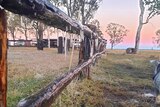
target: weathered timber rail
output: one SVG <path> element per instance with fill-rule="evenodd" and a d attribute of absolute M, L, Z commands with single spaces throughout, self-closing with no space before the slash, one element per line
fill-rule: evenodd
<path fill-rule="evenodd" d="M 83 69 L 93 63 L 97 57 L 106 52 L 106 50 L 103 51 L 99 53 L 97 53 L 88 60 L 78 65 L 73 69 L 72 69 L 68 72 L 51 83 L 46 87 L 36 94 L 29 97 L 20 101 L 18 105 L 18 107 L 50 107 L 52 103 L 65 87 L 80 73 L 82 69 Z"/>
<path fill-rule="evenodd" d="M 100 39 L 104 39 L 100 36 L 98 36 L 89 28 L 87 27 L 90 25 L 83 25 L 77 21 L 71 18 L 66 14 L 58 8 L 52 4 L 47 0 L 0 0 L 0 6 L 7 10 L 16 14 L 17 14 L 28 17 L 29 18 L 40 21 L 46 24 L 46 25 L 54 27 L 62 30 L 63 31 L 70 32 L 71 33 L 80 34 L 80 30 L 84 30 L 83 31 L 85 35 L 90 37 L 92 33 L 92 36 L 97 37 Z M 68 27 L 68 30 L 66 31 L 66 27 Z"/>
<path fill-rule="evenodd" d="M 59 9 L 53 5 L 47 0 L 0 0 L 0 5 L 7 10 L 11 11 L 12 12 L 17 14 L 26 16 L 32 19 L 38 20 L 41 21 L 47 25 L 55 27 L 64 31 L 66 30 L 66 26 L 71 27 L 72 30 L 67 31 L 73 33 L 73 32 L 77 33 L 80 31 L 78 30 L 83 28 L 82 27 L 77 21 L 72 19 L 66 14 Z"/>
<path fill-rule="evenodd" d="M 46 24 L 47 25 L 60 29 L 67 32 L 78 34 L 80 35 L 82 39 L 80 48 L 79 57 L 79 64 L 73 69 L 48 85 L 48 86 L 36 94 L 24 99 L 19 102 L 18 107 L 49 107 L 54 101 L 61 92 L 77 75 L 83 71 L 88 72 L 88 78 L 90 70 L 89 66 L 90 64 L 95 62 L 95 61 L 101 54 L 105 53 L 105 49 L 107 42 L 103 37 L 99 36 L 97 32 L 96 33 L 94 27 L 89 25 L 87 26 L 80 24 L 78 21 L 74 20 L 67 15 L 58 8 L 53 5 L 47 0 L 0 0 L 0 53 L 0 107 L 6 107 L 6 102 L 7 80 L 7 49 L 7 45 L 6 47 L 7 41 L 6 21 L 6 17 L 4 9 L 20 15 L 23 15 L 29 18 L 40 21 Z"/>

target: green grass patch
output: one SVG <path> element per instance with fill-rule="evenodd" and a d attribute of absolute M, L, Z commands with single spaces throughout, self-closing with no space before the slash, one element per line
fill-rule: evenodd
<path fill-rule="evenodd" d="M 46 77 L 42 79 L 36 79 L 33 77 L 20 78 L 11 80 L 8 81 L 9 85 L 8 83 L 8 87 L 7 102 L 8 102 L 7 107 L 16 107 L 16 106 L 20 100 L 35 93 L 47 85 L 52 79 L 52 78 L 53 77 L 50 76 Z"/>

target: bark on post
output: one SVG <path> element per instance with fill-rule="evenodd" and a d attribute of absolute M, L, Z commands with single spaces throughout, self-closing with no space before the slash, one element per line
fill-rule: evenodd
<path fill-rule="evenodd" d="M 61 54 L 63 53 L 63 48 L 64 50 L 63 45 L 63 37 L 58 37 L 58 53 Z"/>
<path fill-rule="evenodd" d="M 92 78 L 90 76 L 90 66 L 88 66 L 87 69 L 87 79 L 88 79 Z"/>
<path fill-rule="evenodd" d="M 7 30 L 6 26 L 7 28 L 6 18 L 6 14 L 4 10 L 2 9 L 0 9 L 0 107 L 6 107 L 6 99 L 7 83 Z"/>
<path fill-rule="evenodd" d="M 79 60 L 78 65 L 82 63 L 84 60 L 84 43 L 83 39 L 80 43 L 79 54 Z M 83 77 L 83 69 L 82 69 L 79 76 L 79 79 L 82 79 Z"/>
<path fill-rule="evenodd" d="M 89 37 L 85 36 L 84 37 L 84 41 L 82 41 L 80 45 L 79 56 L 79 64 L 83 62 L 83 61 L 87 61 L 90 57 L 90 52 L 91 50 L 90 45 L 90 41 Z M 90 75 L 89 71 L 90 72 L 89 68 L 90 70 L 89 66 L 88 66 L 84 68 L 80 74 L 80 79 L 84 77 L 88 77 L 89 79 L 89 73 Z"/>

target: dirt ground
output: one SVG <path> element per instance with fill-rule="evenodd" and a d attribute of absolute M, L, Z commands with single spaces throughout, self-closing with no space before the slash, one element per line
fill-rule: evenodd
<path fill-rule="evenodd" d="M 27 75 L 28 73 L 35 74 L 39 74 L 44 76 L 49 75 L 56 75 L 57 73 L 57 76 L 61 74 L 63 70 L 68 68 L 69 66 L 70 54 L 69 52 L 67 56 L 66 59 L 64 54 L 57 54 L 57 49 L 53 48 L 49 49 L 45 48 L 44 51 L 39 51 L 35 48 L 25 48 L 19 47 L 15 48 L 11 47 L 8 51 L 8 61 L 9 67 L 8 65 L 9 71 L 9 76 L 16 76 L 16 74 L 18 74 L 17 76 L 24 76 L 24 70 Z M 75 66 L 78 62 L 78 55 L 77 51 L 74 52 L 77 54 L 74 54 L 72 66 Z M 58 74 L 57 72 L 58 70 Z"/>
<path fill-rule="evenodd" d="M 105 100 L 104 104 L 101 104 L 105 107 L 151 107 L 155 106 L 155 98 L 153 97 L 146 97 L 145 95 L 154 93 L 154 91 L 152 79 L 154 68 L 152 64 L 150 64 L 150 60 L 154 60 L 159 59 L 160 51 L 151 51 L 147 50 L 145 51 L 141 51 L 137 54 L 129 55 L 125 54 L 125 51 L 121 50 L 113 50 L 115 51 L 110 51 L 109 50 L 108 55 L 104 56 L 100 62 L 97 67 L 101 69 L 98 70 L 100 77 L 100 73 L 102 77 L 101 77 L 100 81 L 107 81 L 105 82 L 104 95 L 104 100 Z M 101 79 L 104 78 L 104 80 Z"/>

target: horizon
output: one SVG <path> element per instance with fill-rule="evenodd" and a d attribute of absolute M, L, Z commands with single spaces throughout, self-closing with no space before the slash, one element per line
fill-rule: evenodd
<path fill-rule="evenodd" d="M 139 6 L 139 2 L 135 0 L 120 0 L 122 1 L 116 0 L 103 0 L 98 10 L 95 14 L 95 15 L 94 19 L 98 19 L 100 23 L 100 28 L 105 36 L 104 37 L 108 40 L 108 44 L 110 44 L 109 41 L 109 37 L 105 31 L 108 24 L 111 23 L 115 23 L 120 24 L 126 27 L 129 31 L 128 36 L 124 37 L 123 43 L 122 43 L 116 46 L 119 47 L 126 46 L 127 48 L 127 45 L 134 47 L 135 41 L 136 32 L 138 25 L 140 11 Z M 152 49 L 153 45 L 154 45 L 153 42 L 152 37 L 156 37 L 155 33 L 159 28 L 160 30 L 160 22 L 159 18 L 160 16 L 155 16 L 150 20 L 148 24 L 144 25 L 142 29 L 140 43 L 140 48 L 143 48 Z M 145 18 L 146 16 L 148 14 L 145 14 Z M 151 36 L 146 36 L 149 35 Z"/>

